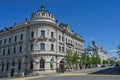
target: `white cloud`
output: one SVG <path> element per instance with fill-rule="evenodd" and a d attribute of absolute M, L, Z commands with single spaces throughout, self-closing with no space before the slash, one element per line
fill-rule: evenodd
<path fill-rule="evenodd" d="M 115 49 L 111 49 L 113 50 L 108 50 L 108 53 L 116 53 L 118 51 Z"/>

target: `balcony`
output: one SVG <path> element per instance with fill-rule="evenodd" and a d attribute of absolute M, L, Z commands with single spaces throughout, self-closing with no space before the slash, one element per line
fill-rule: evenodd
<path fill-rule="evenodd" d="M 57 40 L 54 38 L 50 38 L 49 41 L 51 42 L 55 42 Z"/>
<path fill-rule="evenodd" d="M 47 41 L 48 38 L 46 37 L 40 37 L 39 36 L 38 41 Z"/>
<path fill-rule="evenodd" d="M 66 45 L 71 46 L 75 46 L 71 43 L 66 43 Z"/>

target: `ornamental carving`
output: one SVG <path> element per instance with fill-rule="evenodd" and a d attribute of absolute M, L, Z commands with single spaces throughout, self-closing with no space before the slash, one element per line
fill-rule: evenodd
<path fill-rule="evenodd" d="M 49 41 L 54 42 L 57 40 L 54 38 L 50 38 Z"/>
<path fill-rule="evenodd" d="M 47 41 L 47 37 L 40 37 L 39 36 L 38 41 Z"/>

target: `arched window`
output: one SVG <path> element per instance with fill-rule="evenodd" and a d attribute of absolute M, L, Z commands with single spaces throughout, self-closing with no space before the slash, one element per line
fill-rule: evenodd
<path fill-rule="evenodd" d="M 4 71 L 4 63 L 2 63 L 1 71 Z"/>
<path fill-rule="evenodd" d="M 6 71 L 10 70 L 9 69 L 9 62 L 7 62 Z"/>
<path fill-rule="evenodd" d="M 21 61 L 19 61 L 18 66 L 18 70 L 21 70 Z"/>
<path fill-rule="evenodd" d="M 31 60 L 30 65 L 30 69 L 33 69 L 33 60 Z"/>
<path fill-rule="evenodd" d="M 42 57 L 40 61 L 40 69 L 43 70 L 45 69 L 45 61 Z"/>

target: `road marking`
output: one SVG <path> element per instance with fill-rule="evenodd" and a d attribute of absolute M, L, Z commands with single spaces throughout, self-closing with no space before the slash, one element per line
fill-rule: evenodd
<path fill-rule="evenodd" d="M 53 76 L 102 76 L 100 77 L 104 76 L 109 77 L 109 76 L 116 77 L 120 77 L 120 75 L 116 75 L 102 74 L 95 74 L 81 73 L 65 73 L 61 74 L 58 74 L 48 75 L 52 77 Z M 28 77 L 18 78 L 8 79 L 11 80 L 28 80 L 36 78 L 39 78 L 48 77 L 45 75 L 40 76 L 42 75 L 38 76 L 34 76 Z"/>
<path fill-rule="evenodd" d="M 115 75 L 103 74 L 94 74 L 82 73 L 65 73 L 63 74 L 59 74 L 59 76 L 109 76 L 116 77 L 120 77 L 120 75 Z"/>
<path fill-rule="evenodd" d="M 21 78 L 9 79 L 12 80 L 28 80 L 36 78 L 41 78 L 46 76 L 33 76 L 31 77 L 25 77 Z"/>

